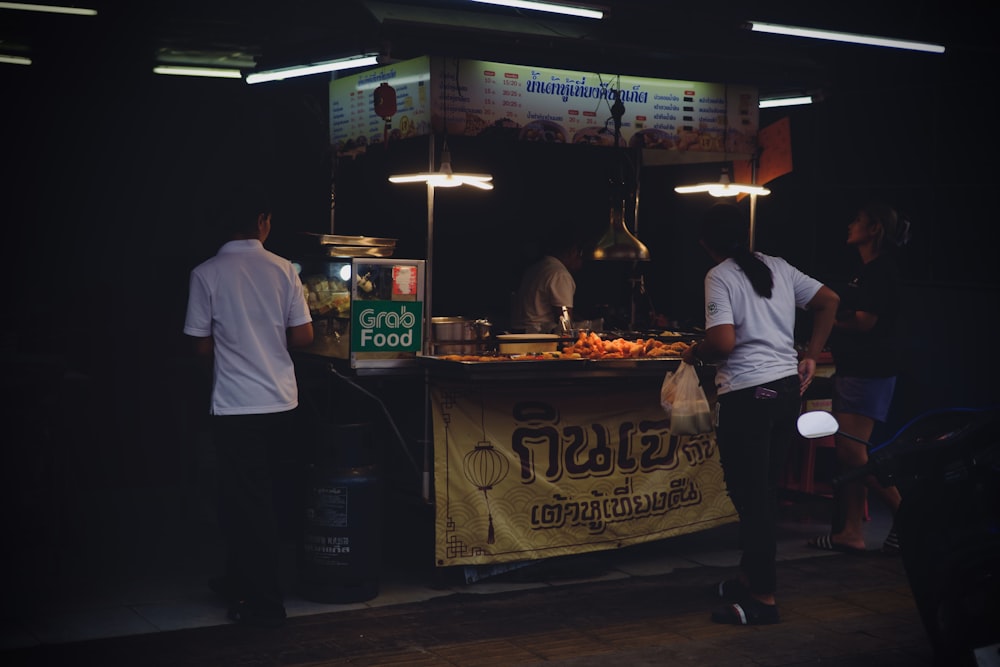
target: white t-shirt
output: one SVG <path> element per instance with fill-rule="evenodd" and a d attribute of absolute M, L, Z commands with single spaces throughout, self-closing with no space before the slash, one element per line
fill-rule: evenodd
<path fill-rule="evenodd" d="M 546 256 L 525 270 L 516 298 L 512 324 L 514 329 L 522 329 L 527 333 L 551 333 L 557 329 L 558 323 L 553 308 L 572 307 L 576 288 L 575 279 L 563 263 L 555 257 Z"/>
<path fill-rule="evenodd" d="M 774 280 L 774 288 L 770 300 L 759 296 L 743 272 L 731 257 L 710 269 L 705 278 L 705 313 L 706 329 L 725 324 L 734 324 L 736 344 L 732 354 L 717 367 L 716 380 L 718 393 L 722 394 L 780 379 L 797 373 L 798 361 L 794 343 L 794 328 L 797 308 L 804 308 L 821 287 L 822 283 L 800 271 L 781 258 L 755 253 L 770 267 Z"/>
<path fill-rule="evenodd" d="M 287 411 L 297 407 L 298 399 L 294 366 L 287 348 L 286 328 L 307 324 L 311 319 L 299 276 L 290 262 L 264 249 L 259 239 L 228 241 L 215 256 L 196 267 L 191 273 L 188 305 L 183 332 L 189 336 L 214 338 L 214 376 L 210 412 L 216 415 L 257 414 Z"/>

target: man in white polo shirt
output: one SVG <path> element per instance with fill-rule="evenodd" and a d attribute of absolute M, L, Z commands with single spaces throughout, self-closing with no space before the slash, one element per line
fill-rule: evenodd
<path fill-rule="evenodd" d="M 197 354 L 212 360 L 211 423 L 218 457 L 220 523 L 227 545 L 226 576 L 215 581 L 213 587 L 227 598 L 230 618 L 240 624 L 272 626 L 281 625 L 286 617 L 279 579 L 279 536 L 273 501 L 272 458 L 290 431 L 290 419 L 299 402 L 295 370 L 288 348 L 309 345 L 313 337 L 311 317 L 297 272 L 290 262 L 262 247 L 271 229 L 270 205 L 257 193 L 250 192 L 232 205 L 224 218 L 229 239 L 214 257 L 197 266 L 191 273 L 184 333 L 192 338 Z"/>

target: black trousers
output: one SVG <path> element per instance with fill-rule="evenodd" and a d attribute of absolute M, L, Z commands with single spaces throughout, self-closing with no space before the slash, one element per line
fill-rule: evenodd
<path fill-rule="evenodd" d="M 720 395 L 718 399 L 719 409 L 716 434 L 727 491 L 740 518 L 739 535 L 741 554 L 741 569 L 746 576 L 752 592 L 764 595 L 776 592 L 776 537 L 777 483 L 784 469 L 788 450 L 796 431 L 796 422 L 800 409 L 799 378 L 790 376 L 777 381 Z"/>
<path fill-rule="evenodd" d="M 283 413 L 216 416 L 212 418 L 213 433 L 218 456 L 219 518 L 227 550 L 226 575 L 238 598 L 254 604 L 266 606 L 283 605 L 279 571 L 280 539 L 275 501 L 275 474 L 278 451 L 291 436 L 293 411 Z"/>

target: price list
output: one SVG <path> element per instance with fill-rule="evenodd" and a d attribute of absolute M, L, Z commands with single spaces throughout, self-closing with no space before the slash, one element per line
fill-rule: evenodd
<path fill-rule="evenodd" d="M 434 127 L 440 129 L 445 118 L 447 133 L 473 136 L 497 127 L 515 132 L 523 140 L 614 146 L 614 123 L 611 109 L 617 97 L 624 105 L 618 144 L 681 151 L 751 151 L 757 130 L 756 91 L 753 87 L 575 72 L 481 61 L 446 59 L 439 71 L 436 64 L 431 70 L 443 72 L 434 87 Z"/>
<path fill-rule="evenodd" d="M 429 57 L 423 57 L 354 75 L 333 80 L 330 85 L 329 121 L 331 144 L 340 152 L 362 150 L 369 144 L 381 142 L 388 136 L 390 140 L 430 134 L 429 73 Z M 388 120 L 376 113 L 374 106 L 374 92 L 384 82 L 393 88 L 396 98 L 396 111 Z"/>
<path fill-rule="evenodd" d="M 749 155 L 756 150 L 758 126 L 757 89 L 751 86 L 648 78 L 551 69 L 494 62 L 425 56 L 330 82 L 330 138 L 339 153 L 365 149 L 368 144 L 444 131 L 452 135 L 476 136 L 494 130 L 521 140 L 615 146 L 615 125 L 611 107 L 619 100 L 623 107 L 618 145 L 683 152 L 726 152 Z M 373 91 L 384 81 L 396 91 L 396 112 L 387 120 L 375 113 Z"/>

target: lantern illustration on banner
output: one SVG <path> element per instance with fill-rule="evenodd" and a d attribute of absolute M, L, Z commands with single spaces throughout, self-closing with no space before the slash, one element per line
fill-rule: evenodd
<path fill-rule="evenodd" d="M 464 468 L 466 477 L 483 493 L 486 504 L 489 524 L 487 538 L 487 543 L 492 545 L 495 541 L 495 535 L 493 521 L 489 503 L 488 492 L 503 480 L 508 473 L 510 464 L 506 457 L 489 442 L 484 440 L 477 443 L 474 449 L 464 456 Z"/>

